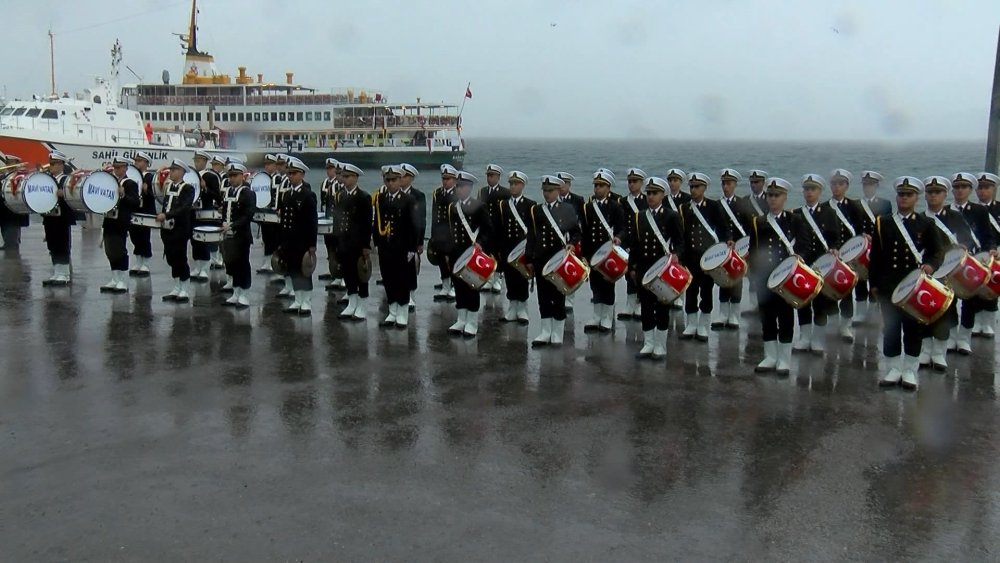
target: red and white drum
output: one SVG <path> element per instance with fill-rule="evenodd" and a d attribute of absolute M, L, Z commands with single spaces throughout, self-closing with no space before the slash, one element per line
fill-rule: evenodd
<path fill-rule="evenodd" d="M 1000 261 L 993 258 L 989 252 L 982 252 L 975 255 L 975 258 L 981 263 L 988 266 L 990 273 L 989 277 L 986 282 L 980 289 L 978 293 L 980 297 L 989 300 L 1000 297 Z"/>
<path fill-rule="evenodd" d="M 5 206 L 15 213 L 22 214 L 37 213 L 41 214 L 50 212 L 57 206 L 58 200 L 56 194 L 58 186 L 53 177 L 43 172 L 19 171 L 10 174 L 3 180 L 2 195 Z"/>
<path fill-rule="evenodd" d="M 616 282 L 624 276 L 627 271 L 628 267 L 629 254 L 625 249 L 615 244 L 610 240 L 601 246 L 594 254 L 591 260 L 591 267 L 599 273 L 607 280 L 612 283 Z"/>
<path fill-rule="evenodd" d="M 561 249 L 548 261 L 543 269 L 543 277 L 554 285 L 564 295 L 571 295 L 586 282 L 590 274 L 590 267 L 574 254 Z"/>
<path fill-rule="evenodd" d="M 782 261 L 772 272 L 767 281 L 767 287 L 785 300 L 788 304 L 797 309 L 809 304 L 822 290 L 823 280 L 820 274 L 801 261 L 798 257 L 790 256 Z"/>
<path fill-rule="evenodd" d="M 735 250 L 739 257 L 746 261 L 748 258 L 750 250 L 750 238 L 748 235 L 737 240 L 734 245 Z"/>
<path fill-rule="evenodd" d="M 822 276 L 823 280 L 822 294 L 835 301 L 848 297 L 860 279 L 857 273 L 841 259 L 827 253 L 822 256 L 813 263 L 811 267 Z"/>
<path fill-rule="evenodd" d="M 674 301 L 684 293 L 692 281 L 691 273 L 686 267 L 682 265 L 676 255 L 672 254 L 660 258 L 646 271 L 642 279 L 642 286 L 655 295 L 661 303 L 668 304 Z"/>
<path fill-rule="evenodd" d="M 496 261 L 489 255 L 472 245 L 459 257 L 453 269 L 453 274 L 461 279 L 474 289 L 479 290 L 493 274 L 496 269 Z"/>
<path fill-rule="evenodd" d="M 953 290 L 956 296 L 963 299 L 968 299 L 976 295 L 979 290 L 986 284 L 990 277 L 990 271 L 987 266 L 981 263 L 964 249 L 958 248 L 953 248 L 946 253 L 941 266 L 934 274 L 934 278 L 941 281 Z"/>
<path fill-rule="evenodd" d="M 730 248 L 725 242 L 720 242 L 709 247 L 703 254 L 700 260 L 700 268 L 711 277 L 715 283 L 721 287 L 728 288 L 736 286 L 747 273 L 747 264 L 745 259 L 741 257 L 735 248 Z"/>
<path fill-rule="evenodd" d="M 193 228 L 192 235 L 192 240 L 208 243 L 215 243 L 223 241 L 224 237 L 224 233 L 221 227 L 215 226 L 197 226 Z"/>
<path fill-rule="evenodd" d="M 839 251 L 841 258 L 850 268 L 856 272 L 859 280 L 866 280 L 868 277 L 868 268 L 870 260 L 871 241 L 866 235 L 859 235 L 849 239 L 840 247 Z"/>
<path fill-rule="evenodd" d="M 897 285 L 891 297 L 891 302 L 922 324 L 931 324 L 940 318 L 949 308 L 955 296 L 951 288 L 917 269 L 910 273 Z"/>
<path fill-rule="evenodd" d="M 511 251 L 507 257 L 507 263 L 521 274 L 526 280 L 530 280 L 531 276 L 527 268 L 526 251 L 526 240 L 521 240 Z"/>

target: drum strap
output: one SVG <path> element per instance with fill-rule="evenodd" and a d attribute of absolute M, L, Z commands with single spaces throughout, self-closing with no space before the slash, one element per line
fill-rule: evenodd
<path fill-rule="evenodd" d="M 970 228 L 970 234 L 973 241 L 974 245 L 977 249 L 981 247 L 980 241 L 976 235 L 974 229 L 971 224 L 969 224 L 964 214 L 961 209 L 953 205 L 953 209 L 960 214 L 962 218 Z M 987 210 L 987 215 L 991 215 L 988 212 Z"/>
<path fill-rule="evenodd" d="M 896 226 L 918 264 L 922 263 L 923 259 L 922 253 L 918 251 L 909 233 L 903 224 L 901 216 L 897 213 L 893 213 L 893 220 Z"/>
<path fill-rule="evenodd" d="M 757 201 L 758 197 L 753 194 L 752 193 L 749 197 L 750 202 L 758 216 L 765 214 Z"/>
<path fill-rule="evenodd" d="M 665 254 L 670 254 L 670 250 L 668 242 L 664 237 L 654 218 L 651 210 L 647 209 L 646 212 L 646 217 L 654 234 L 664 250 Z"/>
<path fill-rule="evenodd" d="M 509 198 L 508 202 L 511 212 L 517 223 L 524 233 L 527 234 L 528 230 L 527 226 L 521 217 L 516 207 L 514 200 L 514 198 Z"/>
<path fill-rule="evenodd" d="M 679 213 L 679 210 L 674 200 L 673 195 L 668 193 L 669 194 L 666 194 L 665 198 L 668 202 L 669 205 L 673 211 Z"/>
<path fill-rule="evenodd" d="M 599 220 L 608 234 L 610 239 L 614 239 L 614 235 L 613 231 L 600 208 L 600 204 L 596 201 L 592 200 L 591 201 L 592 206 Z"/>
<path fill-rule="evenodd" d="M 566 246 L 567 242 L 565 236 L 552 215 L 549 209 L 550 204 L 546 203 L 542 203 L 542 209 L 545 216 L 562 243 L 563 246 Z"/>
<path fill-rule="evenodd" d="M 791 255 L 795 255 L 794 247 L 785 234 L 783 230 L 777 222 L 773 214 L 769 213 L 767 215 L 767 221 L 786 248 L 790 256 Z"/>
<path fill-rule="evenodd" d="M 958 243 L 956 235 L 946 226 L 934 212 L 927 210 L 926 214 L 934 220 L 937 226 L 945 235 L 949 240 L 952 245 L 957 245 Z"/>
<path fill-rule="evenodd" d="M 699 204 L 692 200 L 690 203 L 690 207 L 692 211 L 701 224 L 704 228 L 711 236 L 716 243 L 720 242 L 719 241 L 718 236 L 709 224 L 701 212 L 699 208 Z"/>
<path fill-rule="evenodd" d="M 808 224 L 819 239 L 825 250 L 829 250 L 829 246 L 826 240 L 812 216 L 812 212 L 805 205 L 801 209 L 804 216 Z"/>
<path fill-rule="evenodd" d="M 852 226 L 839 208 L 839 204 L 835 200 L 831 200 L 830 206 L 834 211 L 841 222 L 850 232 L 852 237 L 857 235 L 855 228 Z"/>
<path fill-rule="evenodd" d="M 993 214 L 988 211 L 987 214 L 989 220 L 991 225 L 997 233 L 1000 233 L 1000 225 L 997 221 Z"/>
<path fill-rule="evenodd" d="M 741 234 L 741 238 L 742 237 L 748 236 L 745 230 L 737 219 L 728 202 L 724 197 L 721 201 L 721 203 L 726 212 L 733 224 L 734 224 Z"/>
<path fill-rule="evenodd" d="M 462 202 L 458 201 L 459 202 L 454 202 L 458 216 L 470 239 L 474 243 L 475 243 L 479 233 L 479 228 L 473 231 L 466 217 L 462 208 Z"/>
<path fill-rule="evenodd" d="M 627 198 L 628 203 L 634 214 L 638 214 L 639 210 L 635 202 L 635 197 L 630 194 Z"/>
<path fill-rule="evenodd" d="M 226 207 L 225 208 L 225 222 L 232 223 L 232 215 L 237 202 L 242 191 L 246 188 L 242 185 L 233 192 L 232 188 L 227 189 L 225 200 Z"/>
<path fill-rule="evenodd" d="M 867 200 L 862 198 L 860 201 L 862 207 L 869 219 L 874 225 L 875 222 L 875 217 L 873 212 Z"/>

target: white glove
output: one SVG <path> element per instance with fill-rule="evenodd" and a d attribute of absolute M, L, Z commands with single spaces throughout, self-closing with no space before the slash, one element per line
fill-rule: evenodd
<path fill-rule="evenodd" d="M 416 257 L 416 253 L 414 252 L 408 252 L 407 255 L 407 261 L 414 261 Z"/>

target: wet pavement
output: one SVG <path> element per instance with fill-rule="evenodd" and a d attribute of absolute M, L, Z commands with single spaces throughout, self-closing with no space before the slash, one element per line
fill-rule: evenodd
<path fill-rule="evenodd" d="M 75 281 L 71 289 L 43 289 L 50 268 L 39 223 L 25 231 L 22 252 L 0 258 L 0 437 L 0 544 L 4 560 L 460 560 L 514 561 L 901 560 L 989 561 L 1000 558 L 997 383 L 995 343 L 977 338 L 973 357 L 951 357 L 947 374 L 922 373 L 920 393 L 876 389 L 877 334 L 865 328 L 854 346 L 831 342 L 827 359 L 795 357 L 791 379 L 751 373 L 762 352 L 756 318 L 746 316 L 741 331 L 713 333 L 708 345 L 669 339 L 667 362 L 636 361 L 638 325 L 620 323 L 614 335 L 583 335 L 590 289 L 579 294 L 573 332 L 560 350 L 531 350 L 526 343 L 535 329 L 500 324 L 500 298 L 487 296 L 479 340 L 467 341 L 446 336 L 454 309 L 431 301 L 432 268 L 424 268 L 415 321 L 408 331 L 378 329 L 384 310 L 370 311 L 367 325 L 338 322 L 338 306 L 322 292 L 314 296 L 314 318 L 288 318 L 261 276 L 255 276 L 252 308 L 241 312 L 219 306 L 218 283 L 200 285 L 192 305 L 176 306 L 159 301 L 171 285 L 164 262 L 156 258 L 152 280 L 132 281 L 128 296 L 101 295 L 108 271 L 97 230 L 74 231 Z"/>

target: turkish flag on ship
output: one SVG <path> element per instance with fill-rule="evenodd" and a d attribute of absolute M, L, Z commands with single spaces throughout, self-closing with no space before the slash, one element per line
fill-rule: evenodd
<path fill-rule="evenodd" d="M 470 84 L 467 88 L 465 95 L 465 98 L 472 99 L 473 95 L 471 90 L 471 86 Z"/>

